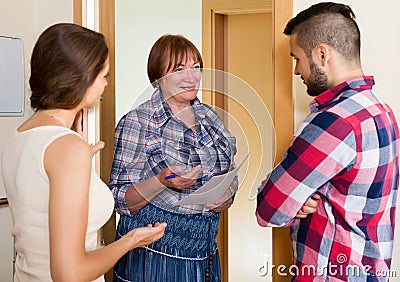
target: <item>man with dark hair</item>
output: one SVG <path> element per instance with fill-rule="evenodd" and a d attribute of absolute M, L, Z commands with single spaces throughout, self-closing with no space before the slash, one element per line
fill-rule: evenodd
<path fill-rule="evenodd" d="M 256 215 L 260 226 L 290 226 L 295 267 L 290 268 L 294 281 L 387 281 L 392 257 L 395 216 L 395 206 L 399 181 L 399 131 L 392 109 L 378 98 L 372 89 L 374 82 L 373 76 L 365 76 L 360 61 L 360 34 L 353 11 L 346 5 L 328 2 L 313 5 L 289 21 L 284 31 L 289 37 L 291 55 L 295 61 L 294 73 L 301 76 L 309 95 L 315 97 L 310 105 L 311 113 L 300 126 L 282 160 L 263 182 L 259 190 Z M 295 217 L 302 207 L 316 192 L 320 196 L 317 211 L 301 219 Z"/>

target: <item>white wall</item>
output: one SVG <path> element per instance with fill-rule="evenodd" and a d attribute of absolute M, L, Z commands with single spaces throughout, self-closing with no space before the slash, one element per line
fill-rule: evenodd
<path fill-rule="evenodd" d="M 374 88 L 375 92 L 392 107 L 395 112 L 398 122 L 400 122 L 400 112 L 399 93 L 396 81 L 399 79 L 400 52 L 397 50 L 400 43 L 398 28 L 400 27 L 400 17 L 397 15 L 400 10 L 400 1 L 396 0 L 386 0 L 381 2 L 370 0 L 345 0 L 340 2 L 350 6 L 353 10 L 356 16 L 356 20 L 361 31 L 361 57 L 365 75 L 374 75 L 376 84 Z M 296 114 L 296 124 L 298 125 L 309 111 L 308 106 L 310 99 L 305 92 L 305 88 L 298 77 L 295 80 Z M 397 277 L 390 278 L 390 281 L 400 281 L 400 212 L 398 208 L 396 221 L 395 246 L 393 253 L 392 269 L 396 271 Z M 295 0 L 295 11 L 296 15 L 300 11 L 320 1 L 302 0 Z M 400 197 L 398 197 L 397 206 L 400 207 Z"/>
<path fill-rule="evenodd" d="M 51 24 L 62 21 L 69 22 L 73 21 L 73 0 L 32 0 L 28 1 L 22 0 L 0 0 L 0 34 L 5 35 L 13 35 L 23 38 L 25 62 L 25 115 L 22 117 L 0 117 L 0 152 L 7 136 L 24 120 L 32 113 L 28 103 L 29 95 L 29 62 L 32 49 L 37 38 L 43 30 Z M 0 257 L 0 281 L 12 281 L 13 241 L 11 235 L 11 218 L 8 207 L 4 208 L 0 208 L 0 248 L 1 252 Z M 0 181 L 0 197 L 4 197 L 5 193 L 2 181 Z"/>
<path fill-rule="evenodd" d="M 180 34 L 192 41 L 201 52 L 202 41 L 201 38 L 202 31 L 201 26 L 201 0 L 193 0 L 189 1 L 185 0 L 153 0 L 143 1 L 115 0 L 116 35 L 115 33 L 116 47 L 116 118 L 117 122 L 125 113 L 132 109 L 135 101 L 150 85 L 147 75 L 147 61 L 150 50 L 155 41 L 162 35 L 166 33 L 175 34 Z"/>

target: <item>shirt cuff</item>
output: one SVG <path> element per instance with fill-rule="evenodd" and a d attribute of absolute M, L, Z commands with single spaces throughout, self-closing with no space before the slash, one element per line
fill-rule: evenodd
<path fill-rule="evenodd" d="M 114 187 L 112 190 L 114 198 L 115 204 L 115 211 L 121 215 L 126 215 L 131 217 L 136 213 L 130 211 L 127 204 L 126 203 L 125 195 L 127 190 L 133 185 L 131 184 L 125 184 L 118 187 Z"/>

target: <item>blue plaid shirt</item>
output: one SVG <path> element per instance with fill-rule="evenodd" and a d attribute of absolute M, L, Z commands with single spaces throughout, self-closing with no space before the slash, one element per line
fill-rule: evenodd
<path fill-rule="evenodd" d="M 158 88 L 150 99 L 122 117 L 116 128 L 114 147 L 114 158 L 108 185 L 114 196 L 117 213 L 124 215 L 132 216 L 125 201 L 125 193 L 130 186 L 145 180 L 160 173 L 163 169 L 173 166 L 186 166 L 188 171 L 200 164 L 201 172 L 194 186 L 184 190 L 165 189 L 150 201 L 158 207 L 172 212 L 196 214 L 200 213 L 209 214 L 208 210 L 202 205 L 173 206 L 174 203 L 196 190 L 216 175 L 222 174 L 235 167 L 233 160 L 236 153 L 236 140 L 227 130 L 216 112 L 208 105 L 203 104 L 196 98 L 191 103 L 194 110 L 196 122 L 196 130 L 192 132 L 179 118 L 174 117 L 160 90 Z"/>

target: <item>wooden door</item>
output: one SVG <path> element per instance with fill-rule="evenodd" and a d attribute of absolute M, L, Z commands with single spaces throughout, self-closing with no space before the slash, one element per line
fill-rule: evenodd
<path fill-rule="evenodd" d="M 225 121 L 230 131 L 236 135 L 244 137 L 246 141 L 238 140 L 238 148 L 250 148 L 252 152 L 247 173 L 241 172 L 244 180 L 231 209 L 223 214 L 218 238 L 223 272 L 223 281 L 243 281 L 249 276 L 254 281 L 266 279 L 254 274 L 257 270 L 257 258 L 261 265 L 260 259 L 263 255 L 257 247 L 261 247 L 262 242 L 257 242 L 264 231 L 255 228 L 255 201 L 250 199 L 254 194 L 254 184 L 260 180 L 257 170 L 265 171 L 264 176 L 275 163 L 272 150 L 276 149 L 276 160 L 280 159 L 289 143 L 293 132 L 292 66 L 287 39 L 282 33 L 285 23 L 292 17 L 293 5 L 292 1 L 277 1 L 203 0 L 203 56 L 205 67 L 223 70 L 241 78 L 252 86 L 271 115 L 275 129 L 276 139 L 275 149 L 273 138 L 265 138 L 265 134 L 272 131 L 266 126 L 258 129 L 256 124 L 251 125 L 251 116 L 257 107 L 258 100 L 246 108 L 241 102 L 215 92 L 203 93 L 203 101 L 225 110 L 229 114 L 225 115 Z M 265 251 L 269 265 L 290 265 L 292 261 L 288 228 L 272 229 L 271 257 L 267 257 L 269 253 Z M 289 281 L 290 277 L 283 277 L 273 274 L 271 281 Z M 264 244 L 268 244 L 268 233 L 265 233 Z M 238 161 L 241 157 L 243 151 L 239 152 Z M 246 241 L 250 240 L 252 244 L 246 245 Z M 260 233 L 258 237 L 254 237 L 254 233 Z M 252 99 L 250 96 L 243 99 Z M 242 264 L 237 263 L 242 259 Z M 265 156 L 268 160 L 265 164 Z M 245 265 L 250 261 L 251 265 Z"/>

